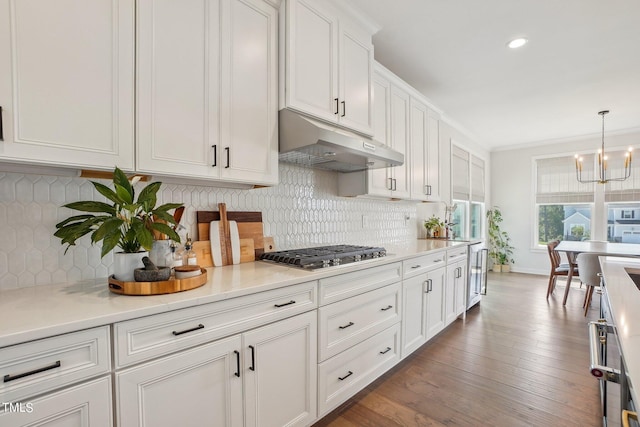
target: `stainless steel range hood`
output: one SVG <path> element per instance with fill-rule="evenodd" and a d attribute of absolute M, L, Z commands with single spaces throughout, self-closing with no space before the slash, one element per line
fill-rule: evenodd
<path fill-rule="evenodd" d="M 287 109 L 282 109 L 279 113 L 279 127 L 280 161 L 329 170 L 348 172 L 402 165 L 404 161 L 404 155 L 376 141 L 332 126 Z"/>

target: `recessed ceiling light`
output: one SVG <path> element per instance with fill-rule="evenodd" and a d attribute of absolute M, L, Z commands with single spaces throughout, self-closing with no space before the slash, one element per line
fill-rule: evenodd
<path fill-rule="evenodd" d="M 507 45 L 509 48 L 514 49 L 524 46 L 528 41 L 526 38 L 517 38 L 515 39 L 510 41 Z"/>

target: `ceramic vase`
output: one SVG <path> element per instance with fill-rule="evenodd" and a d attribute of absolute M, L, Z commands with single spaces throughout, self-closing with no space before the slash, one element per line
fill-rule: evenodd
<path fill-rule="evenodd" d="M 137 268 L 145 268 L 141 258 L 150 255 L 146 250 L 141 252 L 133 253 L 118 252 L 114 253 L 114 279 L 121 281 L 134 281 L 134 270 Z"/>

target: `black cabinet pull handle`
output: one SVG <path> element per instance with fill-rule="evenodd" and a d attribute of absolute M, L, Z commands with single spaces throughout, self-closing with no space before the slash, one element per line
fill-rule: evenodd
<path fill-rule="evenodd" d="M 335 109 L 336 107 L 334 114 L 339 114 L 339 100 L 340 99 L 336 98 L 334 100 L 336 104 Z"/>
<path fill-rule="evenodd" d="M 226 155 L 226 164 L 225 168 L 229 168 L 230 166 L 230 149 L 229 147 L 225 147 Z"/>
<path fill-rule="evenodd" d="M 352 371 L 348 371 L 348 374 L 343 377 L 338 377 L 338 379 L 342 381 L 343 380 L 344 380 L 350 376 L 354 374 L 353 373 Z"/>
<path fill-rule="evenodd" d="M 423 283 L 424 287 L 425 285 L 426 287 L 425 293 L 429 293 L 429 280 L 425 280 Z"/>
<path fill-rule="evenodd" d="M 394 306 L 390 305 L 389 305 L 385 308 L 381 308 L 381 311 L 386 311 L 392 308 Z"/>
<path fill-rule="evenodd" d="M 234 349 L 235 356 L 236 354 L 237 370 L 235 374 L 233 374 L 237 377 L 240 377 L 240 355 L 239 351 L 235 350 Z"/>
<path fill-rule="evenodd" d="M 191 332 L 201 329 L 205 328 L 206 327 L 202 324 L 200 324 L 197 326 L 186 330 L 180 331 L 174 331 L 171 333 L 175 336 L 176 336 Z"/>
<path fill-rule="evenodd" d="M 389 190 L 393 190 L 393 178 L 388 178 L 389 182 L 389 186 L 388 188 Z"/>
<path fill-rule="evenodd" d="M 251 349 L 251 366 L 248 368 L 252 371 L 255 371 L 255 350 L 254 346 L 249 345 L 248 347 Z"/>
<path fill-rule="evenodd" d="M 343 107 L 343 115 L 342 113 L 341 117 L 345 117 L 346 113 L 346 103 L 347 102 L 343 101 L 341 103 Z"/>
<path fill-rule="evenodd" d="M 414 265 L 416 266 L 412 266 L 411 269 L 416 269 L 421 267 L 421 265 Z"/>
<path fill-rule="evenodd" d="M 381 354 L 385 354 L 391 350 L 391 347 L 388 347 L 383 351 L 378 352 Z"/>
<path fill-rule="evenodd" d="M 297 302 L 294 300 L 292 300 L 286 303 L 280 304 L 275 304 L 274 306 L 278 308 L 289 305 L 295 304 Z"/>
<path fill-rule="evenodd" d="M 4 141 L 3 133 L 3 129 L 2 112 L 2 108 L 0 105 L 0 141 Z"/>
<path fill-rule="evenodd" d="M 3 381 L 5 383 L 32 375 L 60 367 L 62 363 L 58 360 L 52 364 L 47 366 L 30 371 L 15 375 L 8 374 L 4 376 Z"/>
<path fill-rule="evenodd" d="M 348 324 L 343 326 L 339 326 L 339 329 L 345 329 L 349 327 L 354 325 L 354 323 L 353 322 L 349 322 Z"/>
<path fill-rule="evenodd" d="M 212 167 L 216 167 L 217 165 L 217 145 L 212 145 L 214 158 L 213 161 Z"/>

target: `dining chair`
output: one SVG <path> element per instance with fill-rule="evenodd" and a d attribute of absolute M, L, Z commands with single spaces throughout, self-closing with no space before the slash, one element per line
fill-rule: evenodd
<path fill-rule="evenodd" d="M 594 288 L 600 286 L 600 279 L 601 269 L 598 257 L 602 254 L 592 253 L 580 253 L 577 258 L 580 281 L 586 285 L 586 291 L 583 305 L 585 317 L 586 316 L 591 303 Z"/>
<path fill-rule="evenodd" d="M 547 294 L 547 300 L 553 291 L 554 291 L 557 277 L 560 276 L 567 277 L 569 273 L 570 265 L 569 263 L 561 263 L 561 258 L 559 252 L 555 248 L 559 245 L 559 240 L 555 240 L 548 242 L 547 247 L 551 265 Z M 577 276 L 579 269 L 574 267 L 573 275 Z"/>

